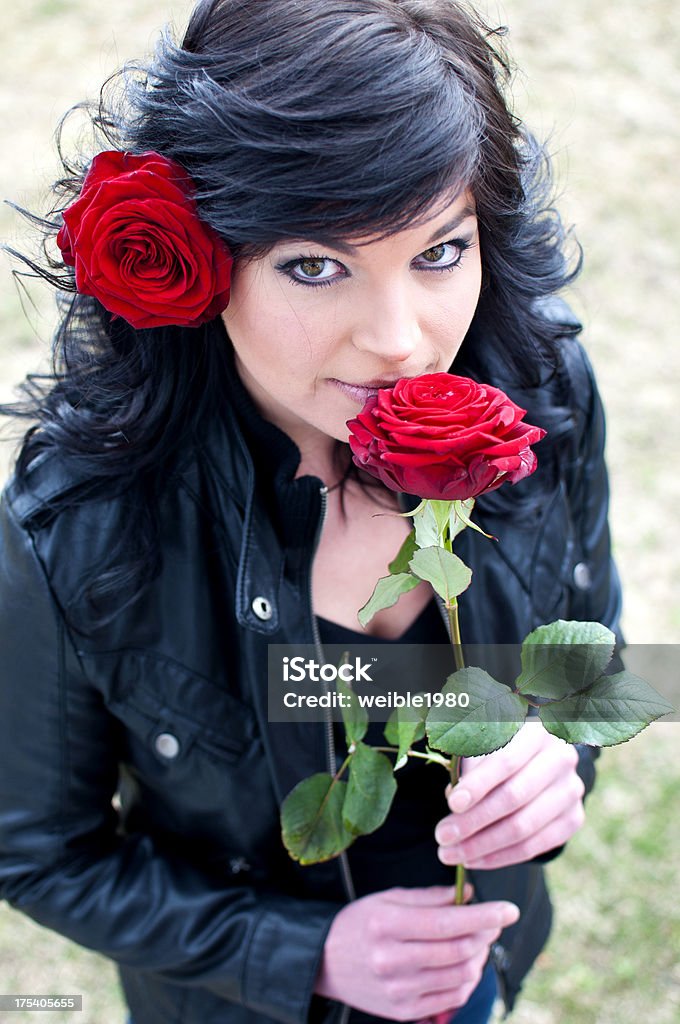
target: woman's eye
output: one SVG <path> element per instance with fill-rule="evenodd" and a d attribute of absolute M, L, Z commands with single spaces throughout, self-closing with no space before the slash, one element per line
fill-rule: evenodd
<path fill-rule="evenodd" d="M 424 250 L 414 261 L 414 265 L 420 269 L 451 269 L 459 264 L 467 248 L 469 248 L 469 243 L 462 239 L 458 239 L 436 245 Z"/>
<path fill-rule="evenodd" d="M 306 257 L 290 263 L 287 268 L 289 274 L 295 281 L 312 284 L 329 282 L 343 276 L 341 265 L 335 261 L 324 257 Z"/>

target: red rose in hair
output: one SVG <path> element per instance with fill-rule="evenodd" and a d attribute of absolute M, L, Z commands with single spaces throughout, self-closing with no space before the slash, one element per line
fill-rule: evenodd
<path fill-rule="evenodd" d="M 390 488 L 428 499 L 443 500 L 463 500 L 491 491 L 505 482 L 515 483 L 532 473 L 538 462 L 530 446 L 546 435 L 544 429 L 520 422 L 525 412 L 499 389 L 448 373 L 435 373 L 399 380 L 392 389 L 382 389 L 368 400 L 360 414 L 348 423 L 350 430 L 349 444 L 356 464 L 381 480 Z"/>
<path fill-rule="evenodd" d="M 110 151 L 96 155 L 85 178 L 79 198 L 63 212 L 63 225 L 56 239 L 65 263 L 74 267 L 77 291 L 97 298 L 110 312 L 127 320 L 135 329 L 169 325 L 196 326 L 217 316 L 228 305 L 232 260 L 229 249 L 211 227 L 199 219 L 192 180 L 182 167 L 156 153 L 133 154 Z"/>

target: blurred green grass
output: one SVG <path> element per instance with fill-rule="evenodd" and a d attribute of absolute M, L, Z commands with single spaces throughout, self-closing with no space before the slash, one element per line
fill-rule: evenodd
<path fill-rule="evenodd" d="M 677 724 L 655 725 L 626 745 L 605 751 L 600 759 L 597 786 L 587 801 L 587 825 L 571 842 L 563 855 L 550 866 L 549 877 L 557 905 L 552 939 L 529 979 L 513 1020 L 518 1024 L 630 1024 L 642 1021 L 658 1024 L 672 1024 L 680 1018 L 680 907 L 675 896 L 678 888 L 677 852 L 680 839 L 678 742 L 680 729 Z"/>
<path fill-rule="evenodd" d="M 520 68 L 512 85 L 517 107 L 541 137 L 549 136 L 561 188 L 560 208 L 585 248 L 586 264 L 570 298 L 586 326 L 585 341 L 597 370 L 608 413 L 613 538 L 626 595 L 624 627 L 630 643 L 677 643 L 680 639 L 680 546 L 675 542 L 680 501 L 679 442 L 680 347 L 677 343 L 680 217 L 676 180 L 680 154 L 680 12 L 673 0 L 650 0 L 646 4 L 609 0 L 507 0 L 503 5 L 477 4 L 493 23 L 510 25 L 510 49 Z M 588 824 L 549 871 L 557 909 L 554 937 L 528 982 L 513 1019 L 520 1024 L 668 1024 L 680 1018 L 679 832 L 680 726 L 654 725 L 634 741 L 603 754 L 598 786 L 588 801 Z M 121 0 L 112 8 L 79 0 L 25 0 L 5 10 L 0 67 L 0 106 L 7 142 L 0 156 L 0 195 L 35 208 L 57 168 L 49 139 L 59 117 L 73 102 L 96 95 L 100 82 L 123 60 L 144 54 L 161 24 L 172 16 L 182 25 L 190 3 L 155 0 Z M 0 905 L 0 992 L 84 993 L 83 1015 L 52 1013 L 53 1023 L 114 1024 L 125 1019 L 112 965 Z M 50 298 L 36 288 L 24 314 L 6 262 L 0 277 L 0 401 L 8 399 L 23 373 L 46 364 L 52 311 Z M 24 226 L 8 207 L 0 207 L 0 236 L 11 244 L 27 245 Z M 0 478 L 9 464 L 11 444 L 0 445 Z M 34 1014 L 6 1014 L 9 1024 L 29 1024 Z"/>

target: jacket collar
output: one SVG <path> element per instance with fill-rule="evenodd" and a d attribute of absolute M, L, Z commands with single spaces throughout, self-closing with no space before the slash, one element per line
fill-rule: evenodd
<path fill-rule="evenodd" d="M 243 527 L 237 579 L 236 614 L 239 624 L 267 636 L 275 634 L 280 626 L 280 595 L 284 572 L 289 567 L 297 576 L 307 559 L 316 535 L 320 513 L 322 480 L 311 476 L 295 477 L 301 457 L 298 447 L 284 432 L 261 416 L 239 376 L 230 342 L 229 347 L 229 372 L 221 420 L 207 440 L 205 452 L 211 466 L 211 474 L 219 485 L 214 489 L 219 518 L 234 514 L 234 498 L 243 511 Z"/>

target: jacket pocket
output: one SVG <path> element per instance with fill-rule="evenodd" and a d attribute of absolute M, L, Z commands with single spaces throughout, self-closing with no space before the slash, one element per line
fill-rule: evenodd
<path fill-rule="evenodd" d="M 186 855 L 205 864 L 227 863 L 230 875 L 247 864 L 246 870 L 255 878 L 275 846 L 279 830 L 278 815 L 265 752 L 252 708 L 207 679 L 174 662 L 147 652 L 126 651 L 99 655 L 88 666 L 91 678 L 95 676 L 109 710 L 122 726 L 119 758 L 126 787 L 120 798 L 126 827 L 163 836 L 177 850 L 187 847 Z"/>
<path fill-rule="evenodd" d="M 126 651 L 97 656 L 99 680 L 102 684 L 104 699 L 111 712 L 121 721 L 133 738 L 140 740 L 161 764 L 180 763 L 195 747 L 209 758 L 225 762 L 237 762 L 250 747 L 259 741 L 254 713 L 250 707 L 211 681 L 170 660 L 146 652 Z"/>
<path fill-rule="evenodd" d="M 215 683 L 166 658 L 146 651 L 125 650 L 100 653 L 88 657 L 88 671 L 110 711 L 123 726 L 123 760 L 129 759 L 142 770 L 155 764 L 177 774 L 190 756 L 199 756 L 223 765 L 239 763 L 260 741 L 254 712 L 248 705 Z"/>

